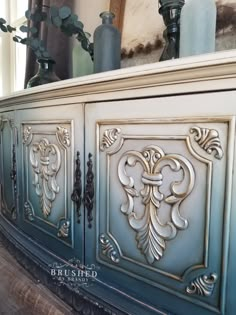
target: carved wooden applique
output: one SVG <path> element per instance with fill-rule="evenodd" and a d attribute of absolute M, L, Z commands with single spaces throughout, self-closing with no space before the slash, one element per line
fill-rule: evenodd
<path fill-rule="evenodd" d="M 218 278 L 216 274 L 214 273 L 212 274 L 209 275 L 211 276 L 204 275 L 200 276 L 192 281 L 191 281 L 190 285 L 186 288 L 186 292 L 190 295 L 197 294 L 197 295 L 209 297 L 210 296 L 213 294 L 213 291 Z"/>
<path fill-rule="evenodd" d="M 23 143 L 30 147 L 29 153 L 30 161 L 33 171 L 33 184 L 36 193 L 40 199 L 40 204 L 43 215 L 47 218 L 51 212 L 52 204 L 60 190 L 59 186 L 57 182 L 57 175 L 61 167 L 62 160 L 61 156 L 61 152 L 58 145 L 50 142 L 46 137 L 42 137 L 38 142 L 32 142 L 33 138 L 32 127 L 30 126 L 25 126 L 23 132 Z M 67 129 L 61 126 L 57 126 L 56 130 L 56 137 L 60 145 L 65 148 L 70 146 L 70 140 L 69 133 Z"/>
<path fill-rule="evenodd" d="M 195 181 L 195 175 L 193 167 L 186 157 L 176 154 L 166 154 L 159 146 L 151 145 L 144 148 L 143 152 L 135 151 L 129 151 L 124 153 L 119 161 L 118 170 L 119 179 L 127 195 L 127 203 L 122 204 L 121 211 L 127 215 L 129 224 L 136 232 L 136 238 L 138 246 L 141 252 L 146 258 L 149 264 L 153 264 L 155 260 L 160 260 L 166 248 L 166 241 L 176 238 L 178 230 L 185 230 L 188 226 L 188 221 L 180 215 L 180 206 L 183 200 L 190 194 L 193 189 Z M 162 171 L 165 166 L 169 166 L 174 173 L 182 170 L 183 174 L 182 180 L 177 182 L 174 181 L 170 183 L 170 188 L 171 194 L 167 197 L 159 191 L 163 183 L 163 176 Z M 136 163 L 140 163 L 143 169 L 142 180 L 144 187 L 139 193 L 136 189 L 133 178 L 127 175 L 126 166 L 135 167 Z M 165 223 L 161 222 L 158 211 L 161 207 L 163 201 L 171 206 L 170 216 L 170 220 Z M 144 210 L 140 216 L 140 211 L 135 208 L 134 199 L 142 195 L 142 202 L 145 206 Z"/>

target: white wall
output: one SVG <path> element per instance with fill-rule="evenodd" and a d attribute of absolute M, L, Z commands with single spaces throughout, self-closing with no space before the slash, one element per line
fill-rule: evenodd
<path fill-rule="evenodd" d="M 101 24 L 101 19 L 99 16 L 100 13 L 104 11 L 109 10 L 109 5 L 110 1 L 108 0 L 78 0 L 80 1 L 75 1 L 75 11 L 79 18 L 79 20 L 81 20 L 84 25 L 84 30 L 88 32 L 92 35 L 93 35 L 94 31 L 97 26 Z M 91 37 L 92 42 L 93 41 L 93 37 Z"/>

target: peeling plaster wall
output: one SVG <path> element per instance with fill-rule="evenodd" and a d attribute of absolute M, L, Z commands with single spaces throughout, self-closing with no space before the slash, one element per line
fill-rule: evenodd
<path fill-rule="evenodd" d="M 164 42 L 162 34 L 165 27 L 161 16 L 158 12 L 158 0 L 126 0 L 123 29 L 122 34 L 122 67 L 128 67 L 143 64 L 156 62 L 159 60 L 163 47 Z M 218 8 L 216 42 L 216 51 L 232 49 L 236 48 L 236 0 L 216 0 L 217 8 Z M 96 27 L 101 24 L 101 20 L 99 17 L 99 13 L 109 9 L 110 0 L 82 0 L 80 1 L 75 1 L 76 5 L 75 10 L 85 26 L 85 30 L 93 34 Z"/>
<path fill-rule="evenodd" d="M 122 67 L 127 67 L 142 64 L 156 62 L 159 60 L 162 51 L 161 42 L 163 45 L 164 42 L 162 34 L 164 29 L 164 24 L 161 16 L 158 12 L 158 1 L 156 0 L 145 1 L 139 0 L 134 1 L 130 0 L 126 0 L 125 14 L 124 19 L 124 26 L 122 36 L 122 46 L 123 52 Z M 236 0 L 216 0 L 217 8 L 217 22 L 216 45 L 216 51 L 228 50 L 229 49 L 236 49 Z M 138 49 L 143 45 L 143 50 Z M 159 44 L 156 45 L 157 40 L 159 40 Z M 151 49 L 145 49 L 149 47 Z"/>

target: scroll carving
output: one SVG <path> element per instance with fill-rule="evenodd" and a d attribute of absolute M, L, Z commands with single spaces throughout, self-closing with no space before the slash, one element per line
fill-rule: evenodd
<path fill-rule="evenodd" d="M 101 152 L 102 151 L 105 151 L 107 149 L 116 142 L 117 138 L 118 140 L 118 135 L 120 134 L 121 130 L 120 128 L 114 128 L 112 129 L 108 129 L 104 132 L 100 147 Z"/>
<path fill-rule="evenodd" d="M 208 154 L 212 154 L 213 151 L 215 151 L 215 158 L 219 159 L 219 160 L 223 158 L 224 155 L 220 140 L 218 131 L 214 129 L 201 128 L 196 126 L 195 126 L 189 130 L 192 134 L 196 134 L 194 138 L 201 148 L 205 150 Z"/>
<path fill-rule="evenodd" d="M 24 205 L 24 212 L 25 218 L 29 220 L 30 221 L 34 221 L 34 216 L 32 208 L 29 202 L 25 202 Z"/>
<path fill-rule="evenodd" d="M 110 259 L 115 263 L 119 263 L 120 260 L 119 255 L 117 251 L 111 243 L 111 242 L 107 235 L 103 234 L 101 234 L 99 238 L 99 239 L 101 246 L 102 250 L 102 254 L 106 256 Z"/>
<path fill-rule="evenodd" d="M 184 199 L 192 192 L 195 182 L 195 174 L 192 164 L 183 156 L 176 154 L 168 154 L 167 156 L 159 146 L 151 145 L 144 148 L 143 152 L 135 151 L 129 151 L 124 153 L 120 159 L 118 166 L 118 173 L 119 179 L 126 193 L 127 199 L 127 203 L 121 204 L 121 211 L 127 215 L 129 224 L 136 232 L 136 238 L 138 247 L 146 259 L 149 264 L 153 264 L 155 260 L 160 260 L 166 248 L 166 241 L 176 238 L 178 230 L 183 230 L 188 227 L 188 223 L 187 219 L 183 218 L 180 213 L 180 206 Z M 162 171 L 165 166 L 170 167 L 171 171 L 176 172 L 182 171 L 182 180 L 178 181 L 172 181 L 170 184 L 170 190 L 171 194 L 167 196 L 160 192 L 160 188 L 164 181 Z M 134 179 L 127 175 L 126 166 L 134 167 L 138 163 L 143 167 L 142 180 L 144 187 L 139 193 L 135 187 Z M 159 216 L 159 210 L 161 207 L 163 201 L 170 205 L 170 219 L 166 222 L 162 222 Z M 137 198 L 141 195 L 145 210 L 137 209 L 133 198 Z"/>
<path fill-rule="evenodd" d="M 8 119 L 6 119 L 2 117 L 0 117 L 0 130 L 1 132 L 4 128 L 4 124 L 8 122 Z"/>
<path fill-rule="evenodd" d="M 36 193 L 40 199 L 40 203 L 42 211 L 44 217 L 48 217 L 51 213 L 52 203 L 55 200 L 56 196 L 59 192 L 59 187 L 56 180 L 56 177 L 61 165 L 61 155 L 58 146 L 54 144 L 50 144 L 48 138 L 42 138 L 39 142 L 33 143 L 30 149 L 30 161 L 33 168 L 34 173 L 34 177 L 33 184 L 35 188 Z"/>
<path fill-rule="evenodd" d="M 69 147 L 71 143 L 70 139 L 69 132 L 66 128 L 61 126 L 57 126 L 56 130 L 57 128 L 56 136 L 58 140 L 62 145 L 64 147 Z"/>
<path fill-rule="evenodd" d="M 32 127 L 30 126 L 24 126 L 23 133 L 23 144 L 29 144 L 32 140 L 33 135 L 32 134 Z"/>
<path fill-rule="evenodd" d="M 200 276 L 191 282 L 189 286 L 186 288 L 186 292 L 191 295 L 195 294 L 208 297 L 212 295 L 218 276 L 214 273 L 209 276 L 205 275 Z"/>
<path fill-rule="evenodd" d="M 62 221 L 59 228 L 57 235 L 60 238 L 67 238 L 69 235 L 70 221 Z"/>

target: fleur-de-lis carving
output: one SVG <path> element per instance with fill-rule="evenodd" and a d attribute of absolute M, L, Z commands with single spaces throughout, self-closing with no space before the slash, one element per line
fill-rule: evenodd
<path fill-rule="evenodd" d="M 144 148 L 143 152 L 135 151 L 129 151 L 124 153 L 121 158 L 118 165 L 118 173 L 119 179 L 127 195 L 127 203 L 122 204 L 121 211 L 128 216 L 129 225 L 136 231 L 136 238 L 138 246 L 141 252 L 146 258 L 149 264 L 153 264 L 155 260 L 159 260 L 163 255 L 166 245 L 166 241 L 175 238 L 178 230 L 183 230 L 188 227 L 188 223 L 187 219 L 183 218 L 180 213 L 180 206 L 183 200 L 190 194 L 193 189 L 195 181 L 195 174 L 192 164 L 183 156 L 176 154 L 171 154 L 165 155 L 164 151 L 158 146 L 152 145 Z M 169 166 L 173 172 L 178 172 L 182 170 L 183 177 L 181 181 L 172 181 L 170 185 L 171 194 L 167 196 L 160 192 L 160 188 L 163 183 L 163 176 L 162 171 L 165 166 Z M 144 187 L 139 193 L 136 189 L 133 177 L 127 175 L 126 166 L 135 167 L 136 163 L 141 164 L 143 171 L 141 179 Z M 159 210 L 163 201 L 171 206 L 170 215 L 170 220 L 164 223 L 161 220 L 159 216 Z M 133 200 L 141 195 L 144 206 L 144 210 L 137 209 Z"/>
<path fill-rule="evenodd" d="M 35 186 L 35 190 L 40 199 L 41 207 L 44 217 L 48 217 L 51 213 L 52 203 L 55 200 L 56 196 L 59 192 L 59 187 L 57 184 L 56 177 L 61 165 L 61 155 L 58 146 L 54 144 L 50 144 L 48 138 L 42 138 L 39 142 L 33 143 L 30 149 L 30 161 L 34 171 L 34 176 L 33 185 Z"/>

